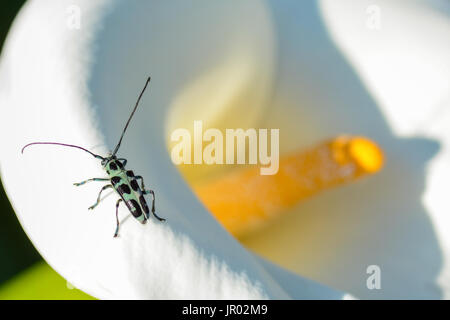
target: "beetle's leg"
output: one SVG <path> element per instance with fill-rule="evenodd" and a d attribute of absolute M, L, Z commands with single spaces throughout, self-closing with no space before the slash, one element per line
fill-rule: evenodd
<path fill-rule="evenodd" d="M 116 229 L 114 235 L 114 237 L 117 237 L 118 235 L 119 229 L 119 225 L 118 210 L 120 202 L 122 202 L 122 201 L 121 197 L 116 203 L 116 223 L 117 221 Z"/>
<path fill-rule="evenodd" d="M 122 162 L 123 167 L 125 167 L 127 163 L 127 159 L 123 158 L 118 158 L 117 160 Z"/>
<path fill-rule="evenodd" d="M 141 181 L 141 188 L 144 192 L 145 190 L 144 180 L 142 176 L 135 176 L 133 177 L 137 180 L 140 179 Z"/>
<path fill-rule="evenodd" d="M 87 180 L 86 180 L 79 183 L 74 183 L 75 186 L 80 186 L 88 182 L 95 181 L 108 181 L 111 179 L 107 178 L 92 178 Z"/>
<path fill-rule="evenodd" d="M 151 194 L 153 199 L 152 200 L 152 213 L 156 219 L 157 218 L 160 221 L 165 221 L 166 219 L 159 217 L 155 212 L 155 195 L 153 190 L 144 190 L 143 193 L 146 194 Z"/>
<path fill-rule="evenodd" d="M 101 200 L 101 195 L 103 191 L 109 188 L 111 188 L 114 186 L 110 185 L 105 185 L 100 191 L 98 195 L 97 200 L 95 204 L 88 208 L 90 210 L 94 209 L 100 202 Z"/>

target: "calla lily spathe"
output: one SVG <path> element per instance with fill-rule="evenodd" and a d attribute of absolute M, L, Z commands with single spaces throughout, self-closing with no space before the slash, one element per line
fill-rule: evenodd
<path fill-rule="evenodd" d="M 47 262 L 73 285 L 98 298 L 148 298 L 152 299 L 203 298 L 209 299 L 232 298 L 244 299 L 277 298 L 342 298 L 343 294 L 285 271 L 248 252 L 219 225 L 196 199 L 171 162 L 167 151 L 165 121 L 170 103 L 183 86 L 194 77 L 224 64 L 247 65 L 244 82 L 250 89 L 255 83 L 261 89 L 269 85 L 274 56 L 272 26 L 267 8 L 258 1 L 236 1 L 201 3 L 179 1 L 175 3 L 112 1 L 30 1 L 24 7 L 15 22 L 6 44 L 0 67 L 0 99 L 4 114 L 1 124 L 1 133 L 9 137 L 1 143 L 1 169 L 6 191 L 25 231 Z M 77 143 L 104 155 L 117 140 L 138 91 L 149 72 L 155 81 L 143 100 L 142 105 L 127 134 L 120 152 L 156 192 L 158 212 L 169 220 L 163 225 L 153 222 L 143 226 L 130 219 L 122 223 L 121 239 L 113 239 L 111 232 L 114 228 L 114 196 L 107 197 L 92 213 L 86 210 L 99 186 L 92 183 L 81 189 L 74 189 L 72 182 L 103 174 L 100 165 L 87 154 L 68 149 L 48 148 L 31 148 L 22 156 L 19 148 L 32 140 L 55 140 Z M 67 26 L 68 6 L 80 8 L 80 29 Z M 265 102 L 267 94 L 259 89 L 255 97 L 255 107 Z M 233 73 L 224 78 L 212 78 L 219 87 L 223 81 L 229 88 Z"/>
<path fill-rule="evenodd" d="M 23 8 L 8 37 L 0 62 L 0 104 L 2 108 L 0 153 L 2 178 L 6 191 L 26 233 L 49 264 L 76 287 L 98 298 L 209 298 L 341 299 L 350 296 L 329 287 L 334 287 L 362 298 L 448 298 L 448 221 L 444 214 L 449 209 L 444 191 L 449 189 L 448 108 L 433 117 L 434 106 L 424 107 L 414 95 L 428 96 L 435 107 L 448 103 L 449 48 L 442 35 L 448 33 L 448 15 L 418 1 L 402 2 L 375 1 L 382 11 L 381 30 L 375 31 L 365 28 L 367 2 L 264 1 L 170 2 L 99 1 L 30 1 Z M 168 131 L 197 116 L 210 118 L 211 126 L 252 126 L 265 119 L 265 127 L 281 127 L 285 150 L 305 146 L 332 135 L 348 132 L 367 135 L 377 140 L 387 153 L 387 168 L 377 177 L 321 196 L 306 203 L 274 225 L 269 232 L 244 239 L 245 245 L 296 273 L 291 273 L 248 252 L 219 225 L 194 196 L 171 162 L 166 143 Z M 129 159 L 129 166 L 146 178 L 146 184 L 156 191 L 158 212 L 169 220 L 163 225 L 153 222 L 143 226 L 126 217 L 126 210 L 121 211 L 123 222 L 120 239 L 113 240 L 115 196 L 108 196 L 92 213 L 86 210 L 94 201 L 100 186 L 92 183 L 76 190 L 71 183 L 103 174 L 98 162 L 82 152 L 52 148 L 34 148 L 21 155 L 20 148 L 30 141 L 51 140 L 80 144 L 102 155 L 115 145 L 142 83 L 149 74 L 154 78 L 119 152 Z M 368 290 L 366 267 L 379 264 L 382 274 L 382 290 Z M 413 113 L 428 121 L 423 131 L 404 133 Z M 73 4 L 80 10 L 80 29 L 67 26 Z M 408 33 L 416 46 L 411 51 L 411 41 L 400 46 L 400 38 Z M 396 79 L 394 84 L 382 77 L 394 71 Z M 421 57 L 427 57 L 434 63 L 424 68 Z M 301 274 L 327 285 L 321 285 L 296 275 Z M 372 56 L 361 50 L 372 44 Z M 350 31 L 361 41 L 351 40 Z M 239 117 L 225 117 L 238 111 Z M 418 65 L 417 73 L 407 73 Z"/>

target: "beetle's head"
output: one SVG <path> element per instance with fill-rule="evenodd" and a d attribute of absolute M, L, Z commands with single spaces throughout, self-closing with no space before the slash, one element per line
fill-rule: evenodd
<path fill-rule="evenodd" d="M 108 156 L 102 159 L 101 164 L 104 167 L 106 167 L 108 164 L 110 162 L 117 159 L 115 155 L 114 156 L 110 153 L 109 152 Z"/>

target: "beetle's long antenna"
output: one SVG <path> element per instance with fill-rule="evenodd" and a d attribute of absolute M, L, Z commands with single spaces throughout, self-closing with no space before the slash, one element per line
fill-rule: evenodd
<path fill-rule="evenodd" d="M 148 77 L 148 78 L 143 89 L 142 90 L 138 98 L 134 108 L 126 124 L 119 141 L 112 154 L 112 156 L 115 156 L 121 144 L 122 139 L 132 118 L 139 104 L 141 98 L 147 86 L 151 79 L 151 77 Z"/>
<path fill-rule="evenodd" d="M 23 154 L 24 149 L 28 147 L 29 146 L 39 144 L 46 144 L 59 145 L 68 147 L 77 148 L 89 153 L 96 158 L 103 160 L 105 160 L 105 158 L 99 155 L 95 154 L 88 150 L 82 147 L 74 145 L 60 143 L 52 142 L 33 142 L 24 146 L 21 151 Z"/>

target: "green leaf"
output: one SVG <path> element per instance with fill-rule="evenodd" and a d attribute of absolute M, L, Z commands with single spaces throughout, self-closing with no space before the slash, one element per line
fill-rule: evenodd
<path fill-rule="evenodd" d="M 7 282 L 2 286 L 0 288 L 0 300 L 17 300 L 21 299 L 38 300 L 50 300 L 54 299 L 65 300 L 93 300 L 94 298 L 77 289 L 72 286 L 49 266 L 44 261 L 36 264 Z"/>

